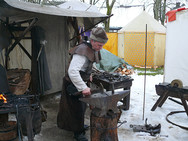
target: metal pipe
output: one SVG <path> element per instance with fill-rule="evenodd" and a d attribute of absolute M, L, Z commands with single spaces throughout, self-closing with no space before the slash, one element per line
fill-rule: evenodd
<path fill-rule="evenodd" d="M 145 98 L 146 84 L 146 72 L 147 58 L 147 23 L 146 26 L 146 30 L 145 43 L 145 68 L 144 81 L 144 91 L 143 104 L 143 120 L 144 120 L 145 106 Z"/>

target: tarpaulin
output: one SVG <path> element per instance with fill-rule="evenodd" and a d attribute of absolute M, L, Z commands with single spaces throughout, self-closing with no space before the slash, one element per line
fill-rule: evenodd
<path fill-rule="evenodd" d="M 109 72 L 113 72 L 118 68 L 122 66 L 124 64 L 126 64 L 127 68 L 127 69 L 131 69 L 134 68 L 123 60 L 125 59 L 120 58 L 108 51 L 104 49 L 103 49 L 99 52 L 101 52 L 102 61 L 101 59 L 100 63 L 96 64 L 96 66 L 99 70 L 103 70 Z"/>

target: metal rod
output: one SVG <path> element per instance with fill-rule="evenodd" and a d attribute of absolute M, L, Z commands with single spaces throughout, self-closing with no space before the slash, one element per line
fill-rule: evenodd
<path fill-rule="evenodd" d="M 145 106 L 145 97 L 146 83 L 146 72 L 147 58 L 147 23 L 146 25 L 146 30 L 145 43 L 145 68 L 144 81 L 144 91 L 143 104 L 143 118 L 142 119 L 144 120 Z"/>
<path fill-rule="evenodd" d="M 183 105 L 182 103 L 172 98 L 167 98 L 170 100 L 178 104 Z"/>
<path fill-rule="evenodd" d="M 19 141 L 23 141 L 22 140 L 21 132 L 20 127 L 21 129 L 20 125 L 19 116 L 18 109 L 18 105 L 16 103 L 16 113 L 17 123 L 17 127 L 18 131 Z"/>

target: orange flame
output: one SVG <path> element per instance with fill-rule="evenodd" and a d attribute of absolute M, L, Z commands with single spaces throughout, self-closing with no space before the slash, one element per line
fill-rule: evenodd
<path fill-rule="evenodd" d="M 3 94 L 0 94 L 0 100 L 4 100 L 4 103 L 7 103 L 7 99 L 5 98 Z"/>

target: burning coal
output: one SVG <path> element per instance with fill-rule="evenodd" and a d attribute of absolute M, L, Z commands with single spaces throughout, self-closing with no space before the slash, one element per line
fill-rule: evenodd
<path fill-rule="evenodd" d="M 0 100 L 3 100 L 5 104 L 6 102 L 7 104 L 7 101 L 6 96 L 5 98 L 3 94 L 0 94 Z"/>

